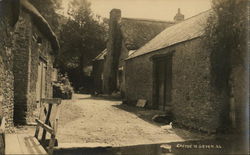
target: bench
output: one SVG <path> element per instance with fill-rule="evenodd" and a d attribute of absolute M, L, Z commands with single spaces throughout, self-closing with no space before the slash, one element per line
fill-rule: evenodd
<path fill-rule="evenodd" d="M 39 119 L 36 119 L 36 127 L 35 134 L 34 136 L 25 134 L 5 134 L 5 154 L 12 154 L 10 155 L 17 154 L 26 154 L 26 155 L 30 154 L 48 155 L 46 154 L 52 155 L 55 145 L 57 145 L 56 135 L 58 123 L 59 115 L 59 106 L 61 103 L 61 99 L 41 99 L 41 106 L 40 110 Z M 40 132 L 40 129 L 42 129 L 42 132 Z M 50 137 L 46 134 L 50 134 Z M 54 115 L 51 114 L 53 113 Z"/>

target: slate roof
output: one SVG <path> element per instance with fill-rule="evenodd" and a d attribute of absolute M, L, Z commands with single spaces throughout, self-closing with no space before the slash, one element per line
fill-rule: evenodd
<path fill-rule="evenodd" d="M 99 60 L 103 60 L 105 56 L 107 53 L 107 49 L 104 49 L 99 55 L 92 60 L 93 61 Z"/>
<path fill-rule="evenodd" d="M 207 19 L 212 11 L 210 10 L 209 10 L 187 19 L 186 20 L 175 25 L 171 26 L 167 28 L 154 38 L 142 47 L 128 57 L 127 59 L 135 58 L 135 57 L 143 55 L 160 49 L 165 48 L 172 45 L 198 37 L 202 36 L 204 33 L 204 28 L 206 24 L 207 20 Z"/>
<path fill-rule="evenodd" d="M 128 18 L 122 18 L 120 23 L 121 27 L 122 34 L 124 43 L 125 43 L 126 48 L 130 51 L 131 50 L 136 50 L 143 46 L 144 45 L 153 38 L 161 32 L 166 28 L 175 24 L 174 22 L 148 19 Z M 100 60 L 104 59 L 105 54 L 107 53 L 107 49 L 106 49 L 100 53 L 97 57 L 93 59 L 93 61 Z"/>
<path fill-rule="evenodd" d="M 174 24 L 174 22 L 164 21 L 154 20 L 148 19 L 128 18 L 122 18 L 121 21 L 121 29 L 125 45 L 128 50 L 136 50 L 143 46 L 144 45 L 153 38 L 161 32 L 166 28 Z"/>

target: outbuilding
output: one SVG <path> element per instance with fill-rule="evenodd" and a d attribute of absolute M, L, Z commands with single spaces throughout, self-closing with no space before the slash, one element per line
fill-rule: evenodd
<path fill-rule="evenodd" d="M 125 62 L 125 70 L 126 100 L 131 104 L 135 104 L 138 99 L 146 99 L 148 107 L 162 110 L 172 114 L 176 123 L 182 126 L 210 132 L 214 132 L 226 124 L 228 120 L 228 103 L 223 102 L 218 98 L 222 97 L 215 93 L 215 88 L 211 83 L 212 76 L 211 69 L 210 52 L 204 47 L 204 38 L 203 36 L 207 22 L 207 20 L 212 11 L 209 10 L 187 19 L 167 28 L 154 38 L 127 58 Z"/>

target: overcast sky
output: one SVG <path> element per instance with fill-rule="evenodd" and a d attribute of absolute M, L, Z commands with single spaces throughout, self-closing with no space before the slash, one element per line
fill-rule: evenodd
<path fill-rule="evenodd" d="M 114 8 L 121 9 L 122 13 L 122 17 L 139 18 L 155 19 L 166 20 L 171 21 L 177 12 L 177 9 L 180 8 L 183 15 L 184 14 L 186 19 L 201 12 L 207 10 L 211 8 L 211 0 L 88 0 L 92 3 L 91 7 L 94 13 L 102 16 L 103 17 L 109 17 L 109 14 L 110 10 Z M 65 2 L 69 0 L 64 0 Z"/>

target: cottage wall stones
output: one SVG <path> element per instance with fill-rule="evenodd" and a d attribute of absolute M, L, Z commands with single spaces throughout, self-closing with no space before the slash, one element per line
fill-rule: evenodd
<path fill-rule="evenodd" d="M 43 85 L 44 97 L 52 97 L 52 85 L 51 76 L 53 68 L 53 58 L 51 49 L 47 40 L 40 32 L 49 37 L 50 43 L 54 50 L 59 50 L 59 45 L 57 39 L 46 20 L 33 8 L 30 10 L 31 4 L 27 6 L 27 2 L 22 8 L 28 9 L 30 11 L 25 12 L 19 8 L 19 1 L 11 2 L 8 0 L 4 0 L 0 2 L 0 31 L 1 35 L 0 42 L 0 118 L 5 117 L 7 121 L 7 126 L 8 130 L 13 124 L 13 117 L 15 123 L 26 123 L 31 117 L 37 105 L 36 101 L 39 101 L 38 95 L 42 91 L 37 91 L 39 80 L 38 71 L 39 73 L 39 64 L 44 63 L 43 81 L 45 81 Z M 42 26 L 36 26 L 40 31 L 37 30 L 33 24 L 30 15 L 37 17 L 37 22 L 41 22 Z"/>
<path fill-rule="evenodd" d="M 49 53 L 51 53 L 49 44 L 37 30 L 32 25 L 29 15 L 22 13 L 20 17 L 19 21 L 16 26 L 14 39 L 15 38 L 14 50 L 13 51 L 14 56 L 13 71 L 15 79 L 14 82 L 14 119 L 15 123 L 20 124 L 24 124 L 30 121 L 33 115 L 34 110 L 37 108 L 37 97 L 41 92 L 46 95 L 39 97 L 52 97 L 52 83 L 51 79 L 53 67 L 53 56 Z M 42 63 L 46 65 L 43 68 L 43 73 L 38 75 L 38 66 Z M 38 80 L 42 80 L 47 81 L 39 87 L 37 84 Z M 41 88 L 38 91 L 37 87 Z M 39 79 L 38 76 L 42 76 Z"/>
<path fill-rule="evenodd" d="M 25 104 L 23 103 L 27 101 L 26 91 L 27 92 L 28 75 L 27 71 L 29 67 L 29 58 L 31 50 L 30 46 L 32 37 L 31 30 L 31 24 L 29 21 L 29 16 L 24 14 L 23 15 L 23 16 L 17 24 L 16 27 L 14 39 L 15 45 L 14 43 L 14 48 L 13 52 L 14 56 L 13 71 L 15 79 L 14 82 L 14 116 L 15 120 L 18 119 L 23 122 L 25 121 L 24 119 L 26 116 L 27 106 L 23 105 Z"/>
<path fill-rule="evenodd" d="M 210 83 L 211 76 L 210 71 L 210 65 L 209 52 L 205 52 L 202 46 L 202 42 L 201 38 L 195 39 L 153 52 L 127 60 L 126 63 L 126 98 L 129 103 L 134 103 L 139 99 L 146 99 L 149 107 L 154 107 L 153 91 L 154 77 L 154 73 L 152 57 L 158 55 L 162 55 L 173 52 L 172 61 L 172 83 L 171 100 L 172 112 L 176 121 L 179 125 L 204 131 L 213 132 L 219 128 L 221 123 L 220 115 L 223 104 L 220 103 L 214 98 L 213 89 Z"/>
<path fill-rule="evenodd" d="M 14 92 L 13 87 L 14 77 L 12 71 L 12 65 L 13 59 L 12 52 L 11 47 L 12 49 L 12 43 L 11 30 L 8 26 L 7 24 L 2 21 L 1 20 L 0 31 L 1 35 L 0 44 L 0 118 L 5 117 L 7 122 L 6 127 L 8 130 L 13 124 L 13 98 Z"/>
<path fill-rule="evenodd" d="M 7 1 L 0 1 L 0 31 L 1 35 L 0 40 L 0 119 L 5 116 L 6 122 L 6 127 L 7 131 L 10 131 L 12 126 L 13 126 L 13 110 L 14 105 L 13 103 L 14 95 L 14 91 L 13 84 L 14 86 L 13 64 L 13 32 L 14 30 L 12 26 L 13 26 L 18 18 L 17 19 L 18 14 L 18 10 L 14 11 L 13 10 L 13 9 L 18 7 L 18 3 L 14 2 L 12 2 L 5 0 Z"/>

